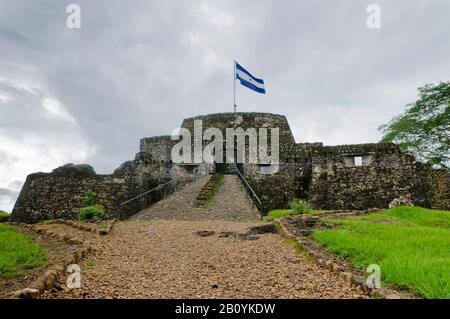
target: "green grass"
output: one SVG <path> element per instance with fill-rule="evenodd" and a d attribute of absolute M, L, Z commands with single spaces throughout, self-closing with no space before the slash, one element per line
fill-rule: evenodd
<path fill-rule="evenodd" d="M 295 213 L 292 209 L 277 209 L 279 210 L 274 210 L 270 211 L 266 217 L 266 220 L 271 220 L 288 216 L 293 216 L 298 214 L 299 213 Z M 310 210 L 304 213 L 305 214 L 318 214 L 330 212 L 334 212 L 331 210 Z"/>
<path fill-rule="evenodd" d="M 9 219 L 11 215 L 8 213 L 4 211 L 1 211 L 0 209 L 0 222 L 7 222 Z"/>
<path fill-rule="evenodd" d="M 222 185 L 224 181 L 224 174 L 214 174 L 207 183 L 202 190 L 197 196 L 197 199 L 202 200 L 203 191 L 208 187 L 210 187 L 207 191 L 206 196 L 207 197 L 203 199 L 203 206 L 207 208 L 209 204 L 212 199 L 218 191 Z"/>
<path fill-rule="evenodd" d="M 450 212 L 433 210 L 417 207 L 397 207 L 382 213 L 365 215 L 351 218 L 331 220 L 327 222 L 335 227 L 329 230 L 318 230 L 313 233 L 313 237 L 325 245 L 332 251 L 341 255 L 350 260 L 355 267 L 365 270 L 369 264 L 379 264 L 383 283 L 397 286 L 414 292 L 425 298 L 450 298 Z"/>
<path fill-rule="evenodd" d="M 35 243 L 33 237 L 20 232 L 14 227 L 0 224 L 0 276 L 10 276 L 19 275 L 22 270 L 37 267 L 43 264 L 43 262 L 47 259 L 47 255 L 40 246 Z"/>

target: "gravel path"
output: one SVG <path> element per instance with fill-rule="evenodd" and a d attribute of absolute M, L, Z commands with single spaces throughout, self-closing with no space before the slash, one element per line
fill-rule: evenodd
<path fill-rule="evenodd" d="M 95 236 L 94 245 L 97 249 L 96 253 L 81 264 L 82 272 L 82 288 L 70 291 L 62 291 L 45 294 L 45 298 L 364 298 L 362 291 L 337 278 L 334 274 L 320 267 L 305 256 L 299 254 L 277 234 L 262 234 L 255 240 L 243 240 L 231 237 L 219 238 L 218 233 L 224 231 L 234 231 L 241 232 L 253 223 L 222 221 L 199 221 L 155 220 L 118 222 L 108 236 Z M 195 233 L 202 230 L 215 231 L 214 236 L 200 237 Z M 59 224 L 52 227 L 64 227 Z"/>

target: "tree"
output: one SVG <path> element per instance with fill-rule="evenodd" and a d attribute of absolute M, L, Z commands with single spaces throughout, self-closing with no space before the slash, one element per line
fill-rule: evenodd
<path fill-rule="evenodd" d="M 442 82 L 438 84 L 428 84 L 418 89 L 419 93 L 419 98 L 416 102 L 406 105 L 406 111 L 402 114 L 393 118 L 390 122 L 378 128 L 384 135 L 381 142 L 393 142 L 399 145 L 404 152 L 415 156 L 417 159 L 439 167 L 445 168 L 450 170 L 450 82 Z"/>

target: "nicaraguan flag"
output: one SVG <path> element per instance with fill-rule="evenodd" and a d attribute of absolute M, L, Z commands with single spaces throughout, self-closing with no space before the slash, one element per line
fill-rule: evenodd
<path fill-rule="evenodd" d="M 236 62 L 235 63 L 235 67 L 236 73 L 235 78 L 239 80 L 241 84 L 242 85 L 246 87 L 259 93 L 265 94 L 265 92 L 264 81 L 255 77 L 249 72 Z"/>

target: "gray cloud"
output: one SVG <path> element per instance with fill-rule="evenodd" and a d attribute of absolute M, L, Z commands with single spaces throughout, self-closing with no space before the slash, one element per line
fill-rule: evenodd
<path fill-rule="evenodd" d="M 17 192 L 14 192 L 9 189 L 5 188 L 0 188 L 0 196 L 16 196 L 17 194 Z"/>
<path fill-rule="evenodd" d="M 327 144 L 373 142 L 381 138 L 376 128 L 403 110 L 404 105 L 415 99 L 417 87 L 426 83 L 447 80 L 450 73 L 449 11 L 450 4 L 447 0 L 419 1 L 376 1 L 382 7 L 382 29 L 369 31 L 366 26 L 366 6 L 375 1 L 345 0 L 269 1 L 120 1 L 2 0 L 0 4 L 0 142 L 0 186 L 18 192 L 19 184 L 9 185 L 13 181 L 23 180 L 32 171 L 49 171 L 52 167 L 68 162 L 89 162 L 101 173 L 109 173 L 123 161 L 134 157 L 140 137 L 169 133 L 187 116 L 232 110 L 232 62 L 234 58 L 266 81 L 267 95 L 262 97 L 238 86 L 237 93 L 239 111 L 266 111 L 286 114 L 298 141 L 321 141 Z M 71 3 L 81 4 L 82 29 L 70 30 L 65 26 L 66 6 Z"/>

